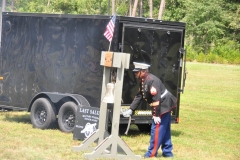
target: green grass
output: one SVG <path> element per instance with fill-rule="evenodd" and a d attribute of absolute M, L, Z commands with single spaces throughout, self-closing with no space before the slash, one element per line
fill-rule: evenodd
<path fill-rule="evenodd" d="M 173 152 L 176 160 L 235 160 L 240 159 L 240 66 L 215 64 L 195 63 L 187 63 L 188 73 L 184 92 L 181 96 L 180 123 L 172 125 L 172 139 L 174 147 Z M 25 112 L 0 112 L 0 160 L 7 160 L 11 159 L 18 160 L 79 160 L 84 159 L 84 152 L 73 152 L 71 147 L 80 145 L 81 141 L 73 140 L 73 134 L 68 134 L 60 132 L 57 128 L 50 130 L 43 130 L 32 128 L 30 120 L 29 113 Z M 143 155 L 148 147 L 149 141 L 149 133 L 142 134 L 137 130 L 136 126 L 132 125 L 129 132 L 128 137 L 122 134 L 121 137 L 133 151 L 136 155 Z M 165 159 L 159 156 L 158 158 L 153 158 L 153 160 L 158 159 Z"/>

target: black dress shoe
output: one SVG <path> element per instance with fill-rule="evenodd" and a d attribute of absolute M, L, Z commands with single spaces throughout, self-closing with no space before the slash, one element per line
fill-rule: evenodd
<path fill-rule="evenodd" d="M 173 158 L 173 155 L 163 155 L 165 154 L 161 155 L 165 158 Z"/>

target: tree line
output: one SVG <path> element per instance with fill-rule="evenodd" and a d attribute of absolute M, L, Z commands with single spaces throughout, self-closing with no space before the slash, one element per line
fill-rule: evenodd
<path fill-rule="evenodd" d="M 137 17 L 141 17 L 159 19 L 169 21 L 178 21 L 186 23 L 186 32 L 185 45 L 188 51 L 192 53 L 192 57 L 187 57 L 191 60 L 202 54 L 207 55 L 213 54 L 213 55 L 221 57 L 226 54 L 225 52 L 232 53 L 231 57 L 240 61 L 240 1 L 238 0 L 2 0 L 2 10 L 14 12 L 23 12 L 46 13 L 75 14 L 91 14 L 112 15 L 113 13 L 117 13 L 117 15 Z M 235 61 L 230 63 L 236 63 Z"/>

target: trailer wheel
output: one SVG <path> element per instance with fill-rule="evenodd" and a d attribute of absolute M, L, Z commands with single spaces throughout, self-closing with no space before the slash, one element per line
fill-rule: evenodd
<path fill-rule="evenodd" d="M 32 103 L 31 112 L 30 119 L 31 117 L 31 122 L 34 128 L 38 128 L 43 129 L 51 128 L 54 124 L 56 121 L 56 110 L 55 106 L 53 106 L 50 102 L 50 101 L 45 98 L 40 98 L 36 100 L 35 100 L 33 104 Z"/>
<path fill-rule="evenodd" d="M 150 132 L 151 130 L 151 124 L 137 124 L 138 128 L 141 132 Z"/>
<path fill-rule="evenodd" d="M 69 133 L 73 132 L 75 124 L 75 120 L 76 116 L 75 118 L 77 111 L 77 105 L 75 103 L 71 102 L 67 102 L 63 104 L 60 109 L 58 115 L 58 124 L 61 131 Z"/>

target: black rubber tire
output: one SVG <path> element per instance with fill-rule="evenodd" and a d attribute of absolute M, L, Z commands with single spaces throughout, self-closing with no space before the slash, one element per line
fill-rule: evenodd
<path fill-rule="evenodd" d="M 75 125 L 76 116 L 77 110 L 77 105 L 75 103 L 71 102 L 67 102 L 63 104 L 60 109 L 58 115 L 58 125 L 61 131 L 69 133 L 73 132 Z"/>
<path fill-rule="evenodd" d="M 31 118 L 31 122 L 34 128 L 47 129 L 53 127 L 56 121 L 56 110 L 55 106 L 51 104 L 51 103 L 48 99 L 44 98 L 40 98 L 36 100 L 35 100 L 33 104 L 32 103 L 30 118 Z"/>
<path fill-rule="evenodd" d="M 150 132 L 151 130 L 151 124 L 137 124 L 138 128 L 141 132 Z"/>

